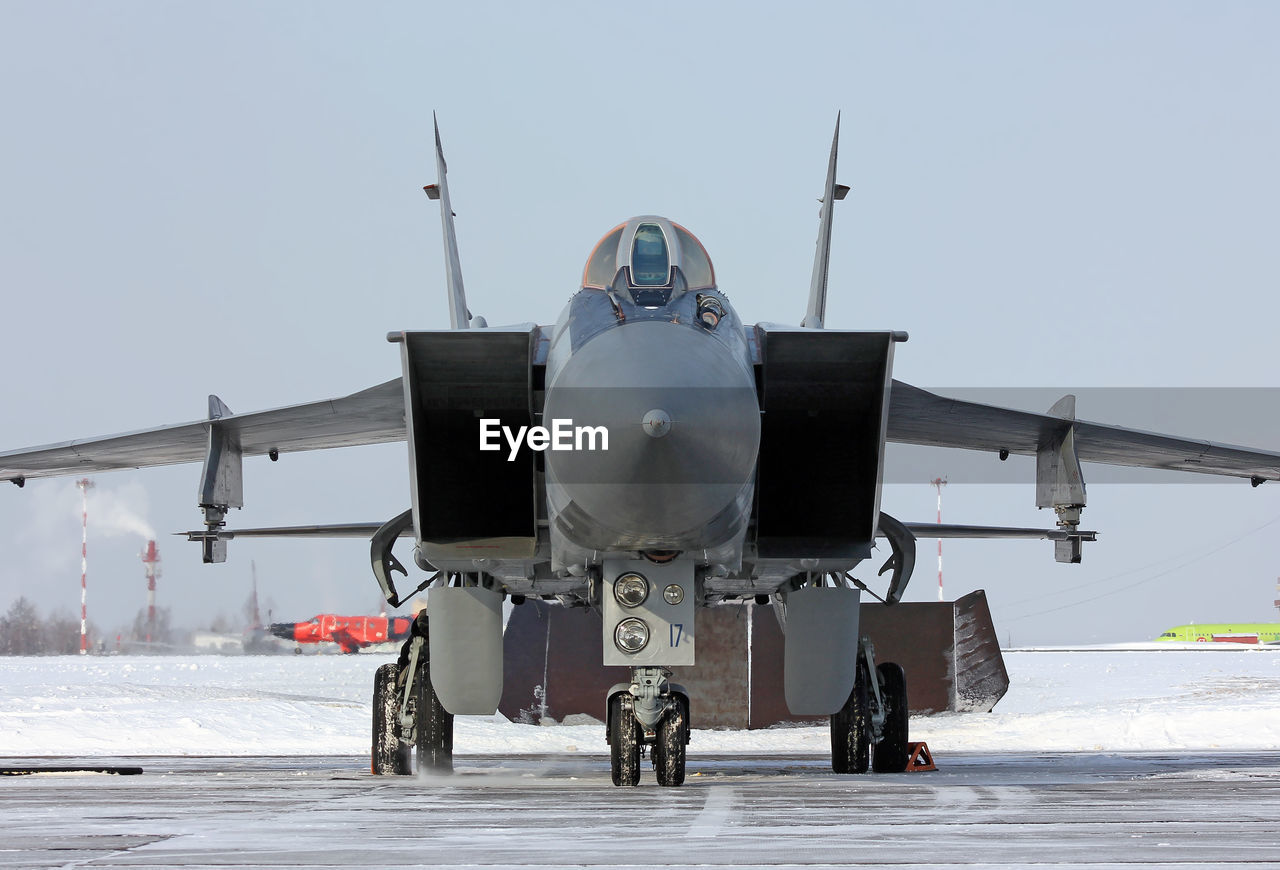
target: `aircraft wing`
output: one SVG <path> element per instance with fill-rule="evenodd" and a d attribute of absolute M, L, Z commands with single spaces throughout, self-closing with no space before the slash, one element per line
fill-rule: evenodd
<path fill-rule="evenodd" d="M 1280 453 L 1201 440 L 1178 437 L 1103 424 L 952 399 L 894 380 L 892 384 L 886 439 L 890 442 L 1033 455 L 1069 427 L 1073 428 L 1076 453 L 1080 461 L 1250 478 L 1256 484 L 1264 480 L 1280 480 Z"/>
<path fill-rule="evenodd" d="M 406 438 L 402 381 L 398 378 L 348 396 L 253 413 L 231 414 L 216 397 L 210 397 L 211 419 L 115 435 L 66 442 L 0 453 L 0 480 L 23 481 L 34 478 L 203 461 L 210 450 L 210 432 L 215 420 L 222 432 L 237 442 L 243 455 L 258 455 L 398 441 Z"/>

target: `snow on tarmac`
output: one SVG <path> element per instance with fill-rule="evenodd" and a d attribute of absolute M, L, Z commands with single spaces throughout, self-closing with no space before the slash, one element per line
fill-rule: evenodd
<path fill-rule="evenodd" d="M 0 657 L 0 757 L 58 756 L 361 755 L 368 751 L 372 671 L 390 657 L 364 654 L 353 656 Z M 927 740 L 935 751 L 1031 751 L 1280 749 L 1280 650 L 1213 647 L 1192 649 L 1015 650 L 1004 653 L 1012 686 L 992 714 L 949 714 L 911 719 L 912 739 Z M 458 717 L 454 750 L 459 754 L 607 753 L 601 724 L 543 727 L 515 724 L 496 717 Z M 826 753 L 829 749 L 827 728 L 797 727 L 748 732 L 695 730 L 690 753 Z"/>

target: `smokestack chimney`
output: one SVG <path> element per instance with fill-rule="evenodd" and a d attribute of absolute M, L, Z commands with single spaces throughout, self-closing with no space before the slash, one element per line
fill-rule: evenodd
<path fill-rule="evenodd" d="M 146 633 L 146 643 L 149 650 L 152 642 L 156 626 L 155 597 L 156 581 L 160 574 L 159 558 L 155 540 L 148 540 L 147 546 L 142 555 L 147 583 L 147 593 L 148 611 Z"/>

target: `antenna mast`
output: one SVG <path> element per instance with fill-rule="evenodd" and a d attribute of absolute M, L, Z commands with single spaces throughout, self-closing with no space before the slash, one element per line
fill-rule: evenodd
<path fill-rule="evenodd" d="M 87 655 L 87 585 L 86 581 L 87 573 L 87 491 L 94 486 L 93 482 L 86 477 L 76 482 L 76 486 L 81 489 L 82 495 L 82 565 L 81 588 L 81 631 L 80 654 Z"/>
<path fill-rule="evenodd" d="M 938 477 L 929 482 L 933 486 L 937 489 L 937 523 L 941 526 L 942 491 L 942 487 L 948 483 L 946 477 Z M 940 536 L 937 541 L 938 551 L 938 601 L 944 601 L 943 582 L 942 555 L 942 540 Z"/>

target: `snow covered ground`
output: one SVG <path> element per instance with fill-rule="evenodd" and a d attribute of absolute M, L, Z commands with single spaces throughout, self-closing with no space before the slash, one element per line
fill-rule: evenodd
<path fill-rule="evenodd" d="M 362 755 L 369 749 L 369 709 L 373 670 L 388 657 L 362 656 L 0 658 L 0 756 L 267 755 Z M 917 717 L 912 720 L 912 739 L 927 740 L 935 752 L 1090 751 L 1238 749 L 1280 749 L 1280 650 L 1224 648 L 1164 649 L 1019 650 L 1005 652 L 1012 687 L 993 713 Z M 455 745 L 457 754 L 585 753 L 599 756 L 607 751 L 601 725 L 542 727 L 512 724 L 499 717 L 458 717 Z M 690 753 L 827 753 L 827 729 L 806 727 L 749 732 L 695 731 Z"/>

